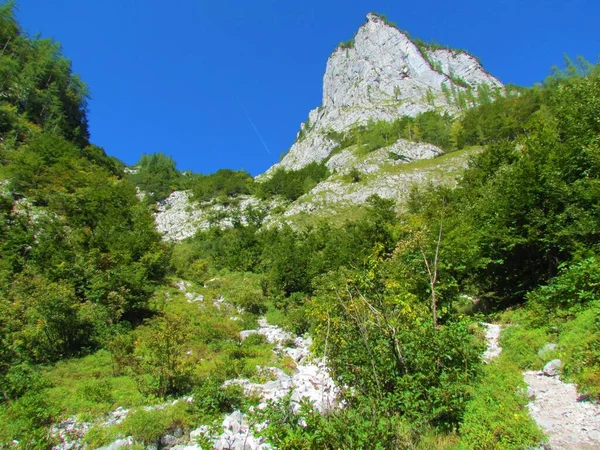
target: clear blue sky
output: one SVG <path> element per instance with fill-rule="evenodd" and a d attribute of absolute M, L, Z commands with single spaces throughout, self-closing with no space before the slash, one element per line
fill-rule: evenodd
<path fill-rule="evenodd" d="M 563 53 L 597 62 L 600 51 L 600 0 L 516 0 L 494 1 L 468 0 L 443 1 L 357 0 L 217 0 L 174 0 L 169 2 L 154 0 L 18 0 L 18 17 L 26 32 L 56 39 L 90 89 L 89 116 L 92 141 L 128 164 L 134 164 L 143 153 L 164 152 L 176 159 L 179 169 L 207 173 L 223 168 L 244 169 L 255 175 L 268 169 L 293 142 L 301 121 L 305 121 L 309 110 L 321 104 L 322 83 L 327 57 L 339 42 L 351 38 L 370 10 L 383 13 L 413 36 L 466 49 L 480 57 L 486 69 L 504 82 L 528 86 L 543 79 L 553 65 L 561 64 Z M 270 150 L 269 154 L 254 130 L 251 120 Z"/>

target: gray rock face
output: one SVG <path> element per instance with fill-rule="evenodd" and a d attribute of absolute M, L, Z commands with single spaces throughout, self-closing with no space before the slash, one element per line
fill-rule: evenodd
<path fill-rule="evenodd" d="M 264 202 L 254 197 L 240 197 L 237 205 L 225 206 L 213 203 L 200 204 L 192 201 L 191 192 L 187 191 L 175 191 L 168 197 L 157 204 L 157 209 L 154 217 L 157 230 L 164 235 L 164 239 L 168 241 L 180 241 L 193 236 L 198 230 L 207 230 L 212 224 L 225 228 L 233 226 L 233 217 L 237 216 L 242 223 L 246 223 L 245 213 L 251 208 L 273 208 L 279 204 L 275 201 Z"/>
<path fill-rule="evenodd" d="M 223 386 L 240 385 L 246 393 L 260 396 L 262 402 L 257 406 L 260 410 L 268 407 L 268 401 L 278 401 L 291 392 L 292 407 L 298 410 L 303 399 L 310 401 L 318 411 L 325 413 L 338 406 L 338 389 L 335 385 L 323 360 L 311 360 L 309 348 L 312 343 L 311 339 L 296 336 L 276 326 L 268 324 L 264 318 L 259 321 L 259 329 L 242 331 L 240 337 L 244 339 L 253 334 L 262 334 L 269 343 L 275 344 L 274 351 L 292 357 L 297 364 L 295 374 L 289 375 L 280 369 L 272 367 L 263 368 L 273 379 L 264 384 L 254 383 L 246 379 L 235 379 L 226 381 Z M 221 435 L 212 436 L 207 426 L 190 432 L 191 443 L 187 446 L 175 447 L 181 450 L 195 450 L 193 441 L 201 437 L 206 437 L 212 441 L 214 450 L 264 450 L 273 448 L 263 438 L 256 436 L 258 430 L 264 428 L 267 424 L 249 424 L 246 416 L 241 411 L 235 411 L 223 419 Z"/>
<path fill-rule="evenodd" d="M 302 139 L 298 139 L 281 162 L 268 170 L 266 176 L 280 166 L 288 170 L 296 170 L 314 161 L 320 162 L 327 157 L 336 144 L 325 136 L 329 130 L 344 131 L 354 126 L 366 124 L 370 120 L 382 120 L 389 121 L 405 116 L 413 116 L 432 109 L 453 113 L 457 110 L 448 97 L 449 92 L 461 92 L 467 89 L 462 84 L 452 81 L 459 78 L 473 88 L 485 83 L 492 89 L 503 89 L 502 84 L 494 77 L 486 73 L 475 58 L 465 53 L 442 49 L 428 51 L 425 56 L 405 33 L 388 24 L 380 17 L 374 14 L 368 14 L 366 23 L 356 33 L 353 46 L 346 48 L 338 47 L 329 58 L 324 78 L 322 106 L 310 112 L 308 121 L 302 125 Z"/>
<path fill-rule="evenodd" d="M 494 77 L 487 73 L 482 67 L 475 57 L 467 53 L 454 51 L 447 49 L 432 50 L 427 52 L 428 57 L 441 71 L 449 76 L 458 78 L 464 81 L 474 88 L 485 83 L 492 89 L 503 89 L 502 83 Z"/>

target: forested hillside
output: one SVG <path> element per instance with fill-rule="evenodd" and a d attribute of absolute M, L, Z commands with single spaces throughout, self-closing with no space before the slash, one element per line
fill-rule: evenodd
<path fill-rule="evenodd" d="M 53 40 L 27 37 L 16 23 L 11 3 L 0 8 L 0 340 L 0 448 L 98 448 L 124 438 L 130 448 L 210 448 L 222 432 L 223 415 L 243 411 L 247 427 L 266 444 L 282 449 L 393 448 L 430 449 L 525 449 L 542 445 L 546 438 L 528 413 L 523 369 L 538 369 L 557 356 L 563 361 L 562 375 L 594 403 L 600 399 L 600 67 L 577 60 L 532 88 L 508 88 L 506 95 L 473 99 L 472 107 L 453 115 L 431 112 L 391 122 L 374 122 L 331 136 L 340 151 L 352 147 L 368 154 L 400 138 L 434 143 L 449 153 L 480 146 L 455 185 L 424 185 L 414 188 L 400 213 L 394 201 L 371 196 L 362 212 L 340 224 L 318 219 L 306 226 L 266 226 L 267 209 L 249 208 L 228 227 L 211 226 L 180 242 L 165 242 L 156 230 L 153 217 L 154 206 L 175 190 L 188 189 L 198 202 L 236 203 L 244 195 L 292 202 L 331 175 L 324 164 L 312 163 L 299 170 L 278 169 L 269 179 L 255 180 L 245 172 L 222 170 L 211 175 L 179 173 L 173 160 L 164 154 L 144 155 L 133 171 L 88 141 L 85 88 Z M 293 375 L 307 361 L 281 349 L 304 349 L 295 335 L 311 337 L 315 367 L 326 368 L 336 385 L 336 404 L 322 409 L 310 398 L 298 399 L 292 391 L 280 401 L 268 401 L 243 386 Z M 489 363 L 482 361 L 485 343 L 482 320 L 509 324 L 502 336 L 503 355 Z M 265 338 L 263 319 L 292 333 L 284 344 Z M 348 183 L 360 181 L 361 174 L 350 173 Z M 549 353 L 540 351 L 549 343 L 556 344 Z"/>

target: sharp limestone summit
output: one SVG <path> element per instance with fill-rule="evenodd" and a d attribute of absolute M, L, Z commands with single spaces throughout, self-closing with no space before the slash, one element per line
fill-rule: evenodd
<path fill-rule="evenodd" d="M 308 121 L 303 124 L 299 137 L 282 161 L 269 169 L 267 175 L 280 167 L 290 170 L 297 170 L 314 161 L 319 162 L 327 158 L 337 143 L 326 136 L 328 131 L 342 132 L 358 125 L 364 125 L 370 120 L 381 120 L 390 121 L 406 116 L 415 116 L 420 113 L 431 110 L 446 111 L 452 113 L 457 111 L 448 94 L 469 90 L 476 90 L 484 84 L 491 90 L 503 90 L 503 84 L 484 70 L 476 58 L 462 51 L 418 46 L 408 35 L 389 23 L 381 16 L 369 13 L 365 24 L 360 27 L 353 40 L 339 46 L 328 59 L 324 80 L 322 105 L 309 113 Z"/>

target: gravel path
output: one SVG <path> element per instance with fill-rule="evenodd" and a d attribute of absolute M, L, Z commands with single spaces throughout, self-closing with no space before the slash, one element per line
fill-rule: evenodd
<path fill-rule="evenodd" d="M 500 355 L 502 351 L 502 349 L 499 343 L 499 340 L 501 332 L 501 326 L 496 324 L 485 323 L 481 323 L 482 326 L 486 328 L 486 339 L 488 343 L 488 347 L 482 356 L 485 362 L 489 362 Z"/>
<path fill-rule="evenodd" d="M 528 407 L 532 417 L 549 438 L 549 445 L 552 450 L 590 449 L 600 449 L 600 406 L 586 401 L 582 401 L 574 384 L 564 383 L 557 377 L 548 376 L 541 372 L 524 372 L 524 378 L 528 386 L 528 392 L 531 400 Z"/>
<path fill-rule="evenodd" d="M 577 392 L 576 385 L 562 382 L 556 370 L 545 369 L 538 372 L 531 371 L 522 373 L 528 386 L 528 393 L 530 400 L 528 408 L 532 417 L 548 437 L 548 449 L 555 450 L 585 450 L 600 449 L 600 406 L 583 400 Z M 486 329 L 487 348 L 483 355 L 484 361 L 489 362 L 501 354 L 502 350 L 499 341 L 502 326 L 488 323 L 481 323 Z"/>

